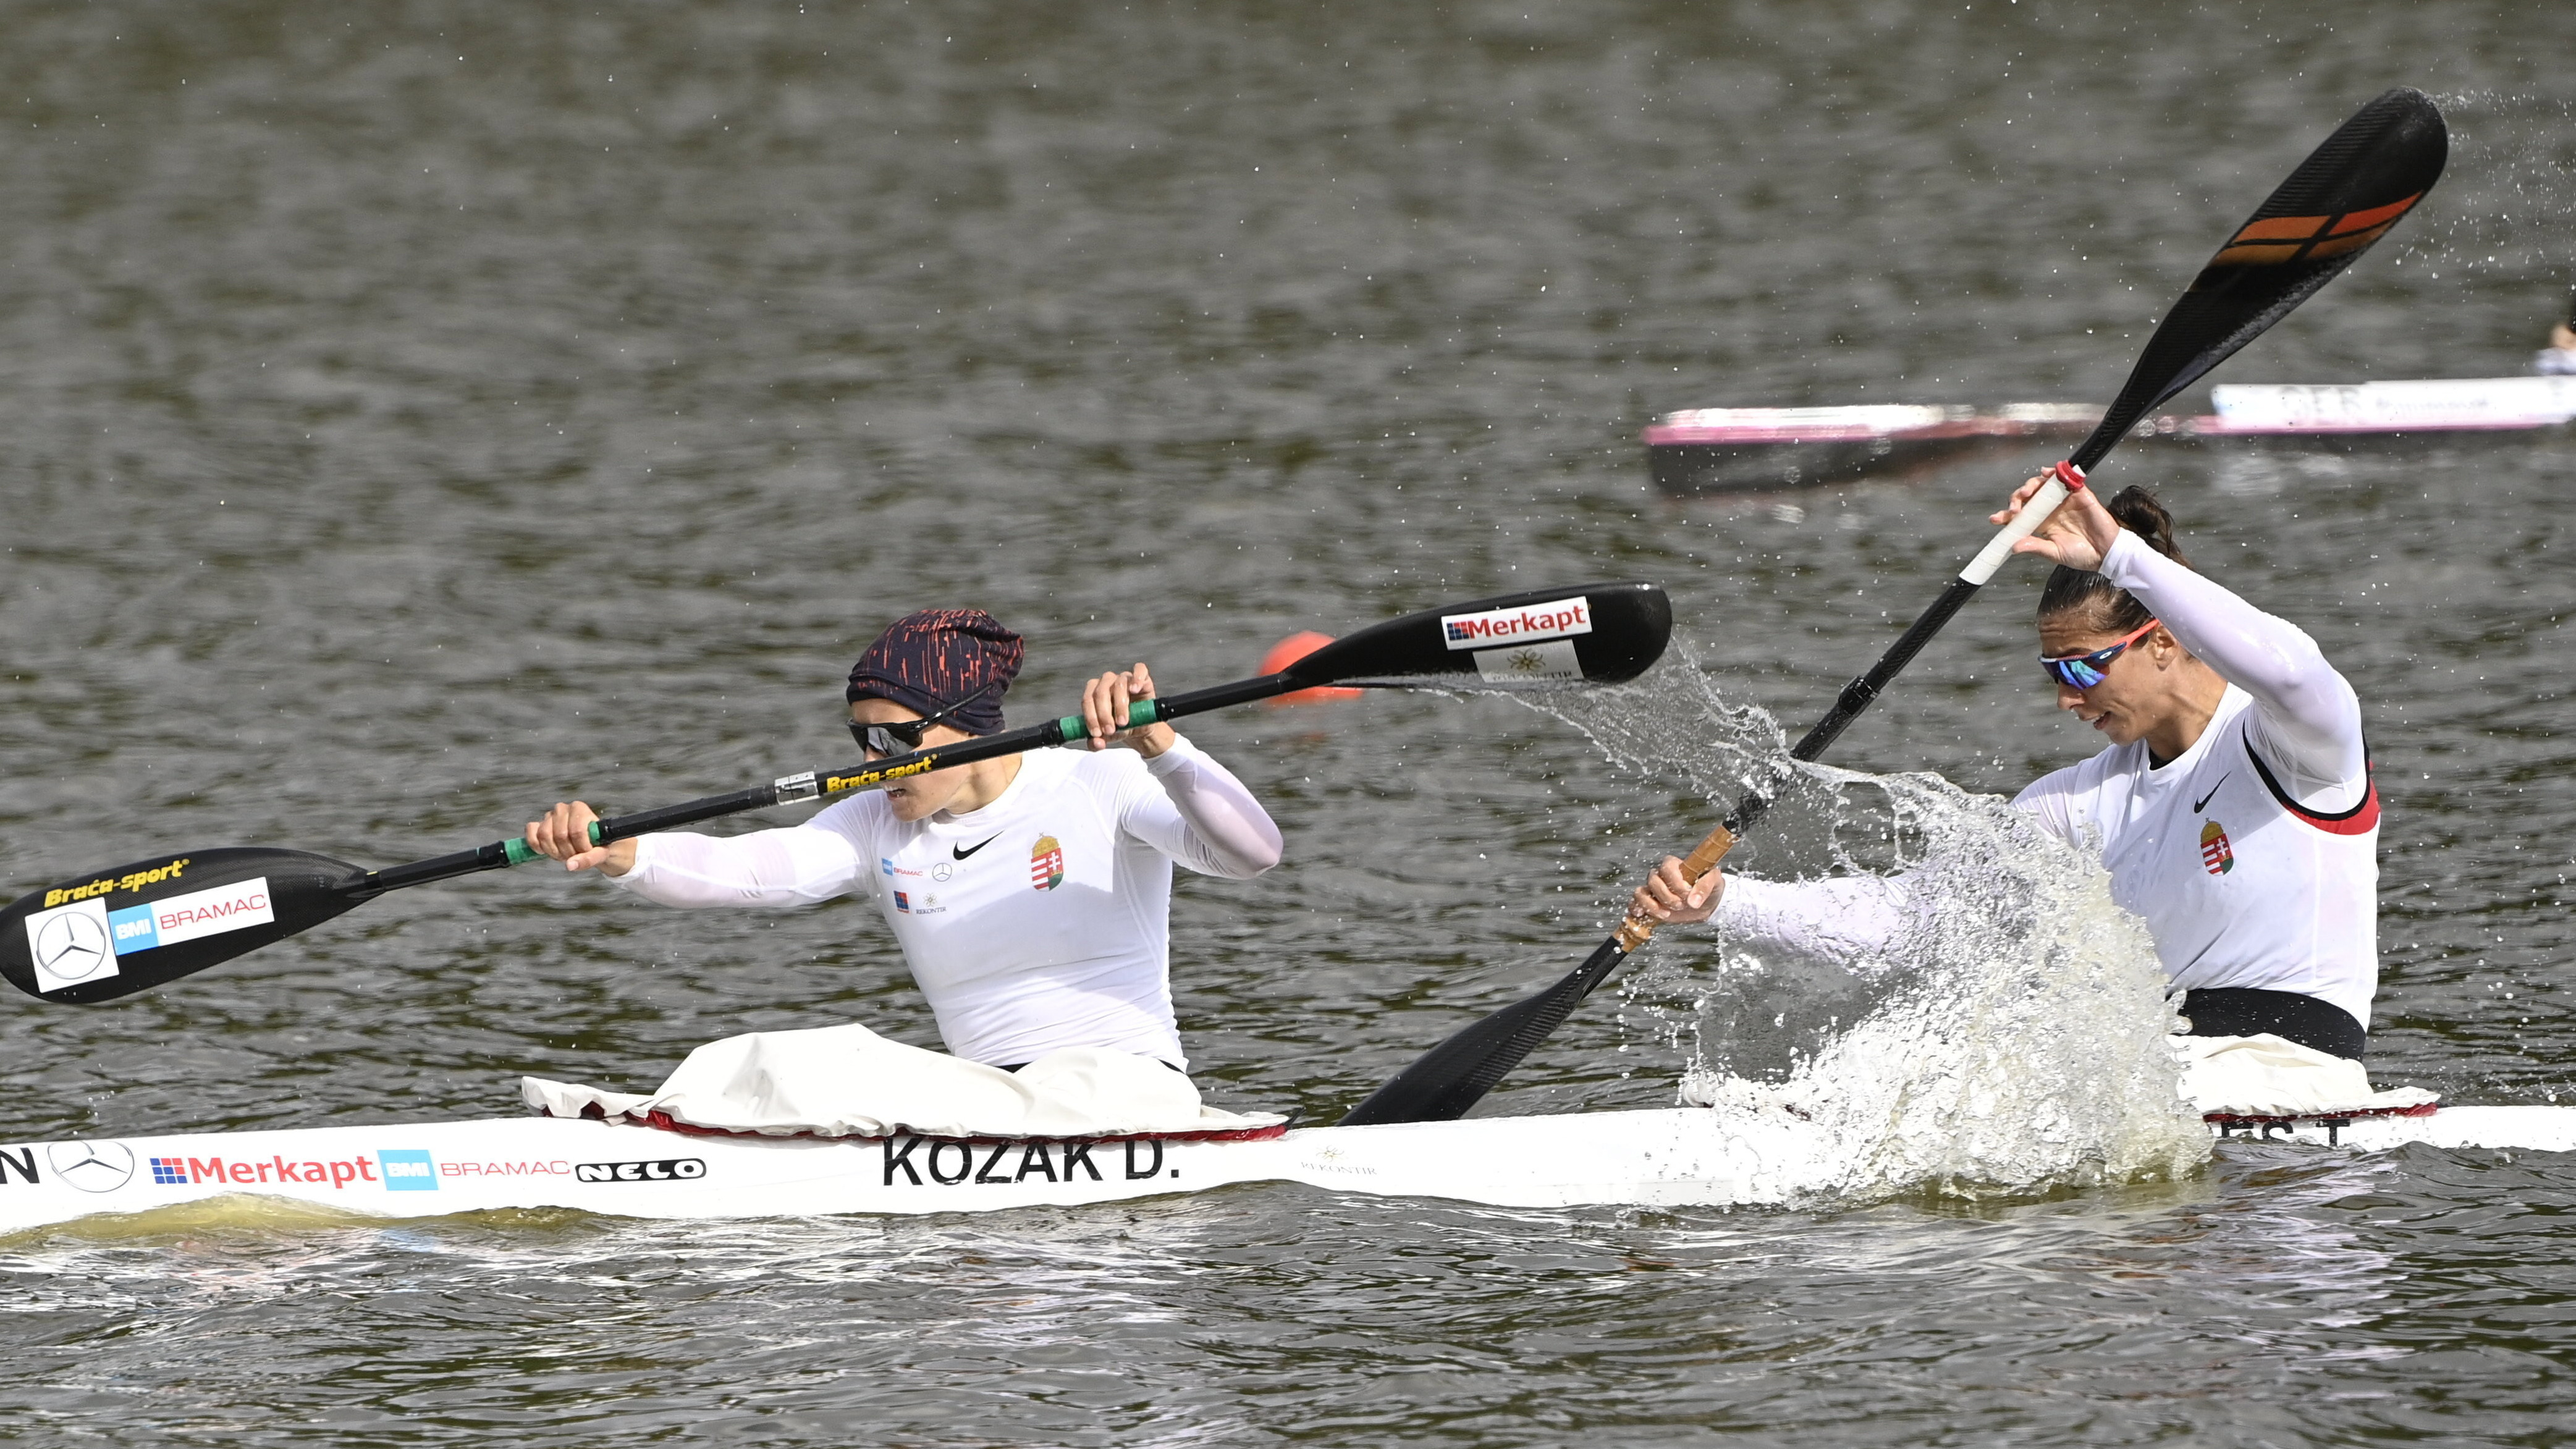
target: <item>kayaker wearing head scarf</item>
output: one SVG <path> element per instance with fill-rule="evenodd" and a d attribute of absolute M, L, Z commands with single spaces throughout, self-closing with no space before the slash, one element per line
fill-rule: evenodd
<path fill-rule="evenodd" d="M 1105 1047 L 1185 1067 L 1169 986 L 1168 913 L 1173 861 L 1202 873 L 1244 880 L 1281 859 L 1281 836 L 1264 810 L 1231 774 L 1166 724 L 1120 731 L 1131 701 L 1154 696 L 1151 674 L 1143 663 L 1086 681 L 1083 704 L 1090 749 L 1039 751 L 927 772 L 831 804 L 802 825 L 721 838 L 674 831 L 588 847 L 589 806 L 561 803 L 527 829 L 530 844 L 576 871 L 596 868 L 633 893 L 667 905 L 790 907 L 865 892 L 893 930 L 953 1055 L 1013 1069 L 1062 1047 Z M 924 610 L 895 621 L 858 658 L 845 691 L 850 729 L 872 759 L 1003 730 L 1003 699 L 1024 658 L 1022 639 L 979 610 Z"/>
<path fill-rule="evenodd" d="M 2190 569 L 2174 543 L 2171 518 L 2144 489 L 2129 488 L 2105 506 L 2090 490 L 2077 491 L 2039 532 L 2015 547 L 2056 562 L 2040 603 L 2036 632 L 2058 704 L 2111 741 L 2096 757 L 2040 778 L 2014 800 L 2053 835 L 2084 848 L 2097 838 L 2116 902 L 2144 919 L 2195 1036 L 2276 1035 L 2337 1057 L 2361 1058 L 2376 984 L 2376 853 L 2380 808 L 2365 751 L 2358 697 L 2309 636 Z M 1725 924 L 1751 935 L 1868 945 L 1892 938 L 1910 910 L 1901 879 L 1851 877 L 1793 885 L 1711 875 L 1694 884 L 1670 857 L 1632 899 L 1631 914 L 1656 921 L 1700 921 L 1721 910 Z M 2044 480 L 2033 478 L 2012 497 L 2016 509 Z"/>

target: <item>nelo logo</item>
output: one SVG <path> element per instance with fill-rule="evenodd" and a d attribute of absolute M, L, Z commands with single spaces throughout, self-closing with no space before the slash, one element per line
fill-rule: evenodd
<path fill-rule="evenodd" d="M 708 1171 L 701 1159 L 668 1159 L 651 1161 L 576 1164 L 574 1170 L 576 1180 L 584 1182 L 651 1182 L 702 1179 Z"/>

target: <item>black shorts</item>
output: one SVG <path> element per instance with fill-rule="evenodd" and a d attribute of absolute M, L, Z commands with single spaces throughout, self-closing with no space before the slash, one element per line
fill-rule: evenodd
<path fill-rule="evenodd" d="M 2358 1061 L 2366 1056 L 2366 1030 L 2351 1014 L 2329 1003 L 2305 994 L 2246 988 L 2193 989 L 2184 994 L 2180 1009 L 2189 1022 L 2191 1036 L 2246 1036 L 2268 1033 L 2331 1055 Z"/>
<path fill-rule="evenodd" d="M 1154 1058 L 1158 1063 L 1163 1065 L 1173 1072 L 1187 1076 L 1186 1071 L 1181 1067 L 1164 1059 Z M 1023 1062 L 1016 1064 L 1000 1065 L 998 1069 L 1012 1073 L 1017 1073 L 1030 1063 Z"/>

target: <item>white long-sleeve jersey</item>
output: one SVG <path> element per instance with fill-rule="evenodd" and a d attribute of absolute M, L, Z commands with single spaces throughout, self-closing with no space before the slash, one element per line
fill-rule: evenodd
<path fill-rule="evenodd" d="M 1013 1066 L 1065 1047 L 1102 1047 L 1149 1055 L 1185 1068 L 1169 986 L 1168 911 L 1174 860 L 1202 873 L 1244 880 L 1281 859 L 1281 834 L 1236 777 L 1183 737 L 1171 749 L 1149 762 L 1131 750 L 1031 752 L 1002 794 L 978 811 L 898 822 L 881 794 L 870 792 L 832 804 L 802 825 L 723 838 L 676 832 L 641 837 L 635 866 L 615 883 L 645 898 L 676 907 L 743 905 L 786 909 L 864 890 L 893 929 L 952 1054 L 976 1062 Z"/>
<path fill-rule="evenodd" d="M 2230 683 L 2210 722 L 2190 749 L 2158 768 L 2143 741 L 2117 746 L 2030 784 L 2014 801 L 2052 834 L 2077 845 L 2098 841 L 2116 902 L 2144 919 L 2174 990 L 2229 987 L 2298 992 L 2335 1004 L 2367 1027 L 2377 982 L 2376 901 L 2379 799 L 2369 776 L 2358 697 L 2304 632 L 2154 551 L 2125 529 L 2104 558 L 2101 572 L 2148 607 L 2184 646 Z M 1718 919 L 1730 928 L 1836 958 L 1881 948 L 1914 918 L 1900 878 L 1782 883 L 1729 879 Z"/>

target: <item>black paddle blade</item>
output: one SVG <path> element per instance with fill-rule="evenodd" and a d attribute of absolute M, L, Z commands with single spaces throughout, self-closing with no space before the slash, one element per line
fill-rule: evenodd
<path fill-rule="evenodd" d="M 1486 1016 L 1443 1041 L 1376 1090 L 1338 1124 L 1348 1126 L 1458 1119 L 1553 1032 L 1624 956 L 1613 939 L 1605 942 L 1577 970 L 1546 990 Z"/>
<path fill-rule="evenodd" d="M 2222 246 L 2160 325 L 2101 424 L 2070 457 L 2077 467 L 2089 470 L 2148 412 L 2209 372 L 2338 275 L 2418 204 L 2439 178 L 2447 158 L 2447 128 L 2437 105 L 2421 91 L 2397 87 L 2370 101 L 2327 138 Z"/>
<path fill-rule="evenodd" d="M 345 890 L 365 873 L 358 866 L 298 850 L 222 848 L 188 854 L 158 857 L 61 881 L 21 897 L 0 913 L 0 976 L 22 991 L 51 1002 L 84 1004 L 113 1000 L 189 975 L 337 916 L 361 902 Z"/>
<path fill-rule="evenodd" d="M 1412 614 L 1363 629 L 1310 653 L 1284 671 L 1300 686 L 1435 681 L 1441 675 L 1474 675 L 1487 685 L 1626 682 L 1646 671 L 1663 653 L 1672 630 L 1672 609 L 1664 590 L 1650 583 L 1622 582 L 1523 591 Z"/>

